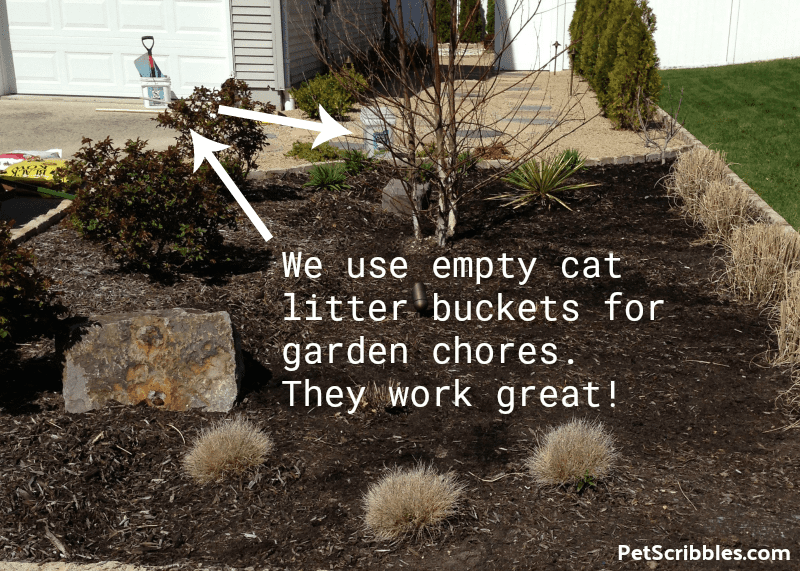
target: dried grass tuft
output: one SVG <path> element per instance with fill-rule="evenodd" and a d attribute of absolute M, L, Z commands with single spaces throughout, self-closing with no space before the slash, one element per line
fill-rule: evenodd
<path fill-rule="evenodd" d="M 726 168 L 728 165 L 725 152 L 719 152 L 701 147 L 695 147 L 688 151 L 681 153 L 673 165 L 670 174 L 667 179 L 667 191 L 671 197 L 680 199 L 681 207 L 689 218 L 697 221 L 701 208 L 701 200 L 713 182 L 725 183 L 727 178 Z"/>
<path fill-rule="evenodd" d="M 614 466 L 617 456 L 613 438 L 601 423 L 579 419 L 574 420 L 551 429 L 541 438 L 537 447 L 527 461 L 527 466 L 537 483 L 541 485 L 565 485 L 577 483 L 588 476 L 595 480 L 600 480 L 609 476 Z"/>
<path fill-rule="evenodd" d="M 726 243 L 730 237 L 734 228 L 754 223 L 757 218 L 757 215 L 747 192 L 744 188 L 718 181 L 712 181 L 699 201 L 697 212 L 697 220 L 704 226 L 707 238 L 711 242 L 722 244 Z"/>
<path fill-rule="evenodd" d="M 772 356 L 772 365 L 800 365 L 800 271 L 794 271 L 789 276 L 786 282 L 785 294 L 778 307 L 774 310 L 775 324 L 774 328 L 778 343 L 778 352 Z"/>
<path fill-rule="evenodd" d="M 723 274 L 723 282 L 732 294 L 738 298 L 754 302 L 761 306 L 771 303 L 777 303 L 785 293 L 789 275 L 792 271 L 800 269 L 800 233 L 788 231 L 782 226 L 759 223 L 733 229 L 727 243 L 726 267 Z"/>
<path fill-rule="evenodd" d="M 238 474 L 262 464 L 274 446 L 272 439 L 255 425 L 248 420 L 238 417 L 232 420 L 216 423 L 209 429 L 204 429 L 199 437 L 194 442 L 191 451 L 183 458 L 183 467 L 190 477 L 200 484 L 222 480 L 227 475 Z"/>
<path fill-rule="evenodd" d="M 392 406 L 390 389 L 397 390 L 398 386 L 397 381 L 388 381 L 387 384 L 379 386 L 374 382 L 366 385 L 364 394 L 361 403 L 361 407 L 368 409 L 374 409 L 377 413 L 377 409 L 384 409 Z"/>
<path fill-rule="evenodd" d="M 365 509 L 365 527 L 379 540 L 394 540 L 410 535 L 418 537 L 425 533 L 433 534 L 437 532 L 444 521 L 458 512 L 458 506 L 465 489 L 452 472 L 440 474 L 432 466 L 420 465 L 413 468 L 393 468 L 381 480 L 371 486 L 363 498 L 363 505 Z"/>

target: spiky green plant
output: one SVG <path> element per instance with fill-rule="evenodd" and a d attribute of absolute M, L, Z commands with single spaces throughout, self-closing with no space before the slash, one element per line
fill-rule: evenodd
<path fill-rule="evenodd" d="M 313 187 L 324 190 L 340 191 L 351 187 L 343 183 L 347 180 L 347 172 L 344 164 L 340 163 L 333 164 L 323 164 L 315 165 L 309 172 L 309 178 L 304 186 Z"/>
<path fill-rule="evenodd" d="M 573 210 L 555 195 L 556 193 L 590 187 L 598 185 L 589 183 L 568 184 L 567 180 L 583 168 L 584 162 L 582 158 L 576 163 L 572 162 L 570 157 L 563 153 L 553 158 L 540 160 L 535 158 L 523 164 L 507 176 L 503 180 L 517 187 L 519 191 L 492 197 L 492 199 L 508 201 L 503 205 L 518 208 L 537 200 L 544 202 L 551 200 L 557 202 L 569 210 Z"/>

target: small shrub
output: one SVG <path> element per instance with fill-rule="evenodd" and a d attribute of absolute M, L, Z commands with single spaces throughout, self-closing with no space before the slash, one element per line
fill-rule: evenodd
<path fill-rule="evenodd" d="M 235 228 L 235 215 L 223 199 L 218 178 L 207 165 L 195 174 L 188 156 L 175 145 L 164 151 L 145 150 L 145 141 L 127 141 L 125 149 L 115 148 L 109 138 L 94 145 L 84 137 L 82 147 L 58 176 L 65 190 L 76 195 L 73 207 L 72 224 L 83 237 L 100 243 L 106 251 L 122 262 L 137 267 L 150 268 L 166 266 L 169 256 L 178 256 L 182 262 L 203 260 L 214 262 L 213 252 L 223 242 L 219 229 L 223 225 Z"/>
<path fill-rule="evenodd" d="M 503 205 L 518 208 L 537 200 L 544 202 L 552 200 L 571 210 L 565 203 L 555 196 L 555 193 L 596 186 L 590 183 L 568 184 L 565 182 L 582 168 L 584 163 L 581 159 L 577 164 L 572 164 L 568 156 L 563 154 L 550 159 L 539 160 L 535 158 L 524 164 L 504 178 L 505 181 L 519 188 L 521 192 L 510 193 L 493 197 L 493 199 L 508 201 Z"/>
<path fill-rule="evenodd" d="M 800 365 L 800 271 L 793 271 L 787 279 L 785 293 L 779 305 L 773 312 L 776 323 L 772 325 L 778 340 L 778 349 L 777 354 L 773 355 L 772 361 L 773 365 Z"/>
<path fill-rule="evenodd" d="M 347 180 L 347 173 L 345 169 L 345 165 L 340 163 L 326 164 L 315 165 L 309 172 L 309 179 L 304 186 L 314 187 L 323 190 L 340 191 L 351 187 L 343 183 Z"/>
<path fill-rule="evenodd" d="M 353 108 L 354 98 L 367 90 L 367 82 L 363 75 L 350 68 L 346 68 L 338 73 L 319 74 L 313 78 L 302 83 L 300 87 L 288 91 L 294 97 L 298 108 L 314 119 L 320 119 L 319 110 L 320 105 L 332 116 L 342 120 Z"/>
<path fill-rule="evenodd" d="M 487 4 L 486 25 L 486 32 L 487 36 L 494 36 L 495 32 L 495 0 L 488 0 Z"/>
<path fill-rule="evenodd" d="M 451 25 L 451 18 L 452 8 L 449 0 L 435 0 L 434 16 L 436 27 L 437 41 L 441 43 L 446 43 L 450 41 Z"/>
<path fill-rule="evenodd" d="M 760 306 L 778 302 L 786 292 L 789 275 L 796 270 L 800 270 L 800 234 L 781 226 L 759 223 L 733 229 L 727 244 L 727 251 L 723 281 L 733 295 L 739 298 L 754 302 Z"/>
<path fill-rule="evenodd" d="M 680 207 L 688 217 L 694 221 L 698 219 L 702 206 L 702 197 L 713 183 L 726 183 L 727 177 L 727 166 L 726 153 L 714 151 L 703 147 L 696 147 L 687 152 L 681 153 L 671 168 L 666 184 L 668 194 L 674 199 L 680 199 Z"/>
<path fill-rule="evenodd" d="M 35 267 L 35 258 L 31 252 L 14 246 L 11 242 L 11 222 L 0 221 L 0 345 L 14 341 L 18 334 L 29 326 L 32 318 L 43 310 L 52 298 L 47 289 L 50 285 L 49 280 L 41 276 Z"/>
<path fill-rule="evenodd" d="M 286 153 L 286 156 L 293 157 L 310 162 L 317 162 L 337 160 L 341 157 L 341 151 L 335 147 L 326 142 L 312 149 L 312 143 L 296 141 L 292 144 L 292 149 Z"/>
<path fill-rule="evenodd" d="M 708 240 L 714 243 L 723 243 L 727 242 L 734 228 L 753 222 L 756 216 L 746 189 L 715 181 L 710 184 L 700 200 L 698 211 L 698 220 L 703 225 Z"/>
<path fill-rule="evenodd" d="M 193 444 L 191 450 L 183 459 L 184 471 L 200 485 L 221 480 L 228 475 L 240 474 L 263 463 L 274 446 L 271 438 L 252 423 L 244 419 L 238 417 L 230 421 L 222 421 L 203 431 Z"/>
<path fill-rule="evenodd" d="M 464 151 L 458 155 L 457 160 L 458 169 L 460 173 L 465 173 L 475 168 L 480 160 L 480 158 L 474 155 L 469 151 Z"/>
<path fill-rule="evenodd" d="M 193 157 L 193 146 L 190 129 L 207 138 L 230 146 L 216 155 L 222 165 L 237 185 L 242 184 L 250 171 L 256 167 L 256 159 L 260 151 L 267 145 L 267 135 L 261 123 L 248 119 L 219 114 L 217 108 L 221 105 L 268 113 L 275 113 L 275 105 L 259 103 L 253 100 L 247 84 L 243 81 L 231 78 L 225 81 L 219 90 L 197 86 L 188 98 L 176 100 L 169 105 L 168 110 L 161 113 L 156 118 L 160 127 L 170 128 L 178 131 L 177 146 L 189 157 Z"/>
<path fill-rule="evenodd" d="M 445 520 L 457 513 L 459 503 L 465 488 L 451 472 L 440 474 L 432 467 L 421 465 L 416 467 L 403 469 L 396 467 L 388 472 L 381 480 L 371 486 L 363 498 L 363 504 L 365 511 L 365 523 L 367 530 L 380 540 L 393 540 L 410 535 L 418 537 L 425 533 L 435 533 Z"/>
<path fill-rule="evenodd" d="M 527 461 L 527 466 L 537 483 L 544 486 L 555 486 L 594 482 L 608 477 L 611 473 L 617 457 L 613 438 L 601 423 L 576 419 L 549 430 L 540 440 L 537 447 Z"/>
<path fill-rule="evenodd" d="M 344 162 L 344 167 L 347 173 L 353 176 L 355 176 L 366 170 L 370 170 L 373 168 L 374 160 L 369 157 L 362 151 L 358 149 L 349 149 L 341 152 L 340 156 Z"/>
<path fill-rule="evenodd" d="M 427 182 L 435 179 L 437 175 L 435 166 L 433 162 L 429 161 L 423 161 L 419 166 L 419 175 L 422 182 Z"/>

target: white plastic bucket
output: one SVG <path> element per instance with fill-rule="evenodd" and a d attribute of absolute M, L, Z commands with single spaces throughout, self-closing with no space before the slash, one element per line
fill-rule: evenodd
<path fill-rule="evenodd" d="M 171 98 L 171 79 L 167 76 L 152 78 L 141 78 L 142 96 L 146 108 L 165 108 L 170 104 Z"/>
<path fill-rule="evenodd" d="M 360 119 L 363 126 L 364 132 L 365 145 L 364 149 L 367 155 L 371 157 L 382 150 L 385 150 L 388 142 L 392 140 L 393 128 L 396 122 L 396 118 L 390 110 L 384 106 L 377 109 L 363 108 L 360 114 Z"/>

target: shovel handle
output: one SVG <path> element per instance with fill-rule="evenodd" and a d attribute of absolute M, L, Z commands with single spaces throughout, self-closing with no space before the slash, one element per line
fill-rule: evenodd
<path fill-rule="evenodd" d="M 154 45 L 154 40 L 153 36 L 143 36 L 141 39 L 143 45 L 147 51 L 149 55 L 152 55 L 152 49 Z M 150 40 L 151 43 L 149 47 L 145 44 L 145 40 Z"/>

